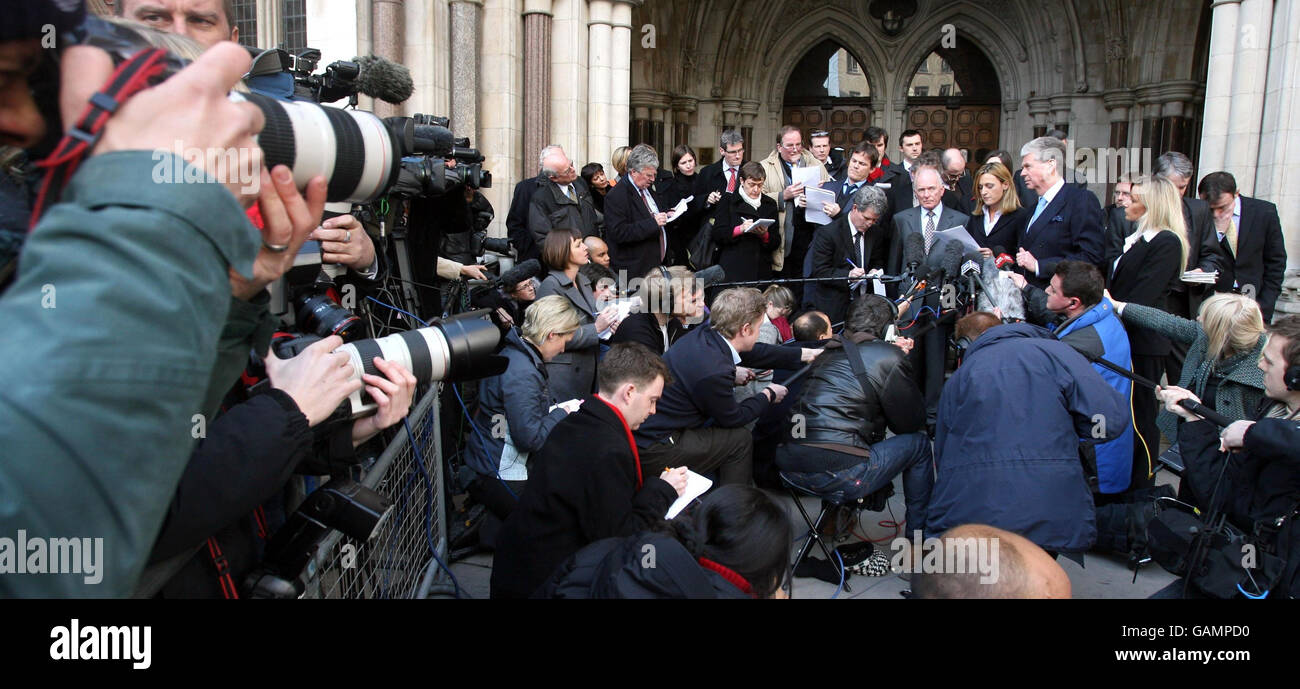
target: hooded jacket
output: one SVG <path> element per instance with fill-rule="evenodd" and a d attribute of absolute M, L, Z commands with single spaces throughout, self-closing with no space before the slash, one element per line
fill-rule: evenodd
<path fill-rule="evenodd" d="M 1047 550 L 1077 552 L 1089 550 L 1096 538 L 1094 503 L 1079 460 L 1079 438 L 1114 440 L 1130 426 L 1128 400 L 1106 383 L 1083 356 L 1042 328 L 1025 322 L 990 328 L 971 345 L 961 366 L 947 382 L 939 403 L 935 445 L 936 475 L 925 532 L 935 536 L 948 529 L 965 523 L 985 523 L 1020 534 Z"/>

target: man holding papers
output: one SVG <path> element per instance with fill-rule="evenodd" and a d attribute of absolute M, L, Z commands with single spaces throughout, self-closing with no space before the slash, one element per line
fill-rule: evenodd
<path fill-rule="evenodd" d="M 778 204 L 778 228 L 781 238 L 781 246 L 773 257 L 772 268 L 784 277 L 802 278 L 804 258 L 816 229 L 816 225 L 810 226 L 805 217 L 803 194 L 805 187 L 817 187 L 831 178 L 825 167 L 808 151 L 802 148 L 802 134 L 798 127 L 786 125 L 778 133 L 777 146 L 762 163 L 766 177 L 763 191 Z M 801 290 L 794 289 L 797 299 L 801 297 Z"/>

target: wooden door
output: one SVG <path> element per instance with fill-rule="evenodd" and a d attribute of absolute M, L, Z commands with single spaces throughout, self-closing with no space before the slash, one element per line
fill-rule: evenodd
<path fill-rule="evenodd" d="M 783 110 L 783 123 L 798 127 L 802 131 L 804 147 L 810 146 L 810 132 L 825 130 L 830 134 L 830 141 L 833 148 L 840 147 L 848 151 L 865 138 L 865 129 L 870 125 L 871 117 L 870 105 L 857 105 L 835 105 L 828 108 L 816 105 L 787 105 Z"/>
<path fill-rule="evenodd" d="M 954 109 L 943 103 L 932 103 L 914 104 L 910 102 L 906 120 L 907 128 L 921 130 L 925 148 L 955 148 L 963 150 L 966 154 L 969 170 L 974 173 L 988 153 L 997 148 L 999 137 L 999 105 L 963 105 Z"/>

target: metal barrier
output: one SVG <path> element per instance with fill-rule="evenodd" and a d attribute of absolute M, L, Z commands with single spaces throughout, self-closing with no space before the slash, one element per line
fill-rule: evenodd
<path fill-rule="evenodd" d="M 447 557 L 443 470 L 438 400 L 440 385 L 434 384 L 420 399 L 407 418 L 411 435 L 404 431 L 398 434 L 360 481 L 389 498 L 394 507 L 369 542 L 361 543 L 334 531 L 323 542 L 304 575 L 307 585 L 303 598 L 337 599 L 426 597 L 430 592 L 451 591 L 448 581 L 430 552 L 435 550 L 444 563 Z"/>

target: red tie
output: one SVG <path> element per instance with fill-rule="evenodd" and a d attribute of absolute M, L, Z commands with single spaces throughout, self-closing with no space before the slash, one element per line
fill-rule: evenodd
<path fill-rule="evenodd" d="M 733 167 L 728 170 L 729 176 L 727 191 L 730 192 L 734 192 L 736 179 L 735 172 L 736 174 L 736 169 Z"/>

